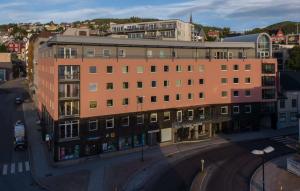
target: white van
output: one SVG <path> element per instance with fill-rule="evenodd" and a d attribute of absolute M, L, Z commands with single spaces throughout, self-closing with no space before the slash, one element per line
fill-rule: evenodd
<path fill-rule="evenodd" d="M 27 148 L 27 141 L 26 137 L 25 128 L 24 124 L 20 121 L 17 121 L 14 127 L 14 149 L 17 150 L 21 149 L 23 150 Z"/>

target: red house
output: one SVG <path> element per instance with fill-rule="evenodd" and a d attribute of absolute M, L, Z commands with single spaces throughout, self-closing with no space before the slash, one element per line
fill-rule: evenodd
<path fill-rule="evenodd" d="M 286 39 L 285 35 L 282 29 L 278 29 L 274 30 L 270 30 L 269 33 L 271 37 L 273 45 L 274 44 L 281 44 L 285 43 L 285 39 Z"/>
<path fill-rule="evenodd" d="M 9 52 L 13 52 L 19 54 L 23 53 L 22 52 L 22 49 L 25 48 L 25 44 L 22 42 L 18 42 L 10 41 L 12 42 L 8 42 L 6 45 L 6 46 L 9 51 Z"/>

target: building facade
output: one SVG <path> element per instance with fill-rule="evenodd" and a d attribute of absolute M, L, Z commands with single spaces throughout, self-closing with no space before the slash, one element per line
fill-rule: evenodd
<path fill-rule="evenodd" d="M 9 53 L 0 53 L 0 81 L 6 81 L 12 79 L 12 67 L 11 54 Z"/>
<path fill-rule="evenodd" d="M 133 23 L 119 24 L 111 23 L 109 32 L 111 37 L 127 38 L 134 39 L 155 39 L 165 40 L 188 41 L 198 41 L 203 42 L 205 39 L 205 33 L 201 30 L 197 30 L 193 23 L 184 22 L 180 20 L 166 20 L 162 21 L 145 22 L 137 23 Z"/>
<path fill-rule="evenodd" d="M 55 160 L 62 160 L 137 147 L 145 144 L 152 145 L 167 141 L 176 142 L 203 139 L 221 132 L 226 133 L 253 130 L 270 123 L 275 115 L 276 99 L 276 76 L 277 68 L 275 59 L 267 58 L 259 58 L 255 43 L 249 42 L 213 42 L 207 43 L 103 38 L 99 37 L 82 37 L 56 36 L 48 41 L 40 50 L 38 70 L 39 79 L 38 86 L 38 93 L 39 109 L 42 120 L 44 134 L 51 138 L 52 152 Z"/>

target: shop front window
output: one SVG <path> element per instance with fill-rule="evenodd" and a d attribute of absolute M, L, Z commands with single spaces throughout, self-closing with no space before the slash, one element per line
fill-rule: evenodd
<path fill-rule="evenodd" d="M 74 145 L 76 146 L 59 147 L 59 160 L 66 160 L 79 158 L 80 154 L 80 149 L 79 145 Z"/>
<path fill-rule="evenodd" d="M 145 134 L 138 134 L 140 135 L 135 135 L 134 138 L 133 143 L 134 141 L 134 147 L 138 147 L 144 145 L 145 143 Z"/>
<path fill-rule="evenodd" d="M 132 147 L 132 138 L 130 137 L 120 137 L 119 140 L 119 149 L 122 150 L 128 149 Z"/>

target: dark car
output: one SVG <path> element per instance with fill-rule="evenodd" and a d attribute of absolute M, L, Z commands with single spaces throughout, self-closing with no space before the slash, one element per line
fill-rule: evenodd
<path fill-rule="evenodd" d="M 22 104 L 23 103 L 23 99 L 20 97 L 16 97 L 15 99 L 15 103 L 18 104 Z"/>

